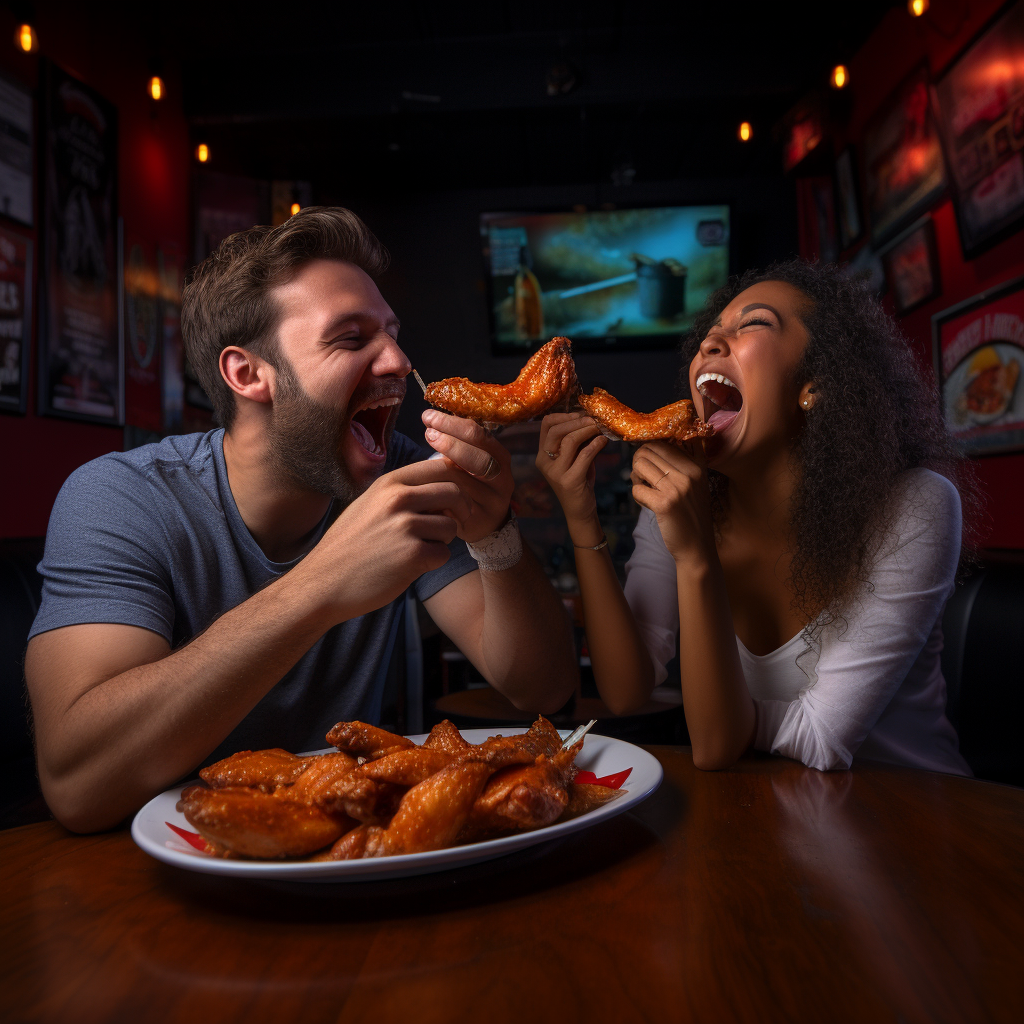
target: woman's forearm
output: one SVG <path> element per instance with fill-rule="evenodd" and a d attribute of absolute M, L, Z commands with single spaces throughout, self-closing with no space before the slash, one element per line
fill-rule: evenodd
<path fill-rule="evenodd" d="M 731 611 L 723 573 L 714 554 L 709 561 L 677 563 L 677 579 L 680 631 L 680 670 L 684 708 L 695 764 L 699 768 L 711 770 L 728 767 L 749 748 L 753 741 L 756 724 L 755 709 L 744 679 L 738 653 Z"/>
<path fill-rule="evenodd" d="M 607 546 L 593 550 L 604 538 L 599 522 L 595 517 L 585 522 L 569 524 L 575 550 L 577 574 L 580 584 L 584 626 L 597 688 L 606 705 L 616 714 L 626 714 L 637 711 L 649 699 L 654 686 L 654 671 L 652 662 L 618 580 Z"/>

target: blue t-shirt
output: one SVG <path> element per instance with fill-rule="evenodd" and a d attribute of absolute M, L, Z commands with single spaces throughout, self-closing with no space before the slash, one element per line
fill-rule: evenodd
<path fill-rule="evenodd" d="M 220 616 L 290 570 L 299 560 L 279 564 L 268 559 L 245 526 L 230 490 L 223 452 L 223 429 L 206 433 L 177 436 L 124 453 L 107 454 L 77 469 L 62 486 L 50 517 L 43 560 L 38 567 L 43 579 L 42 601 L 29 636 L 82 622 L 138 625 L 162 635 L 174 650 L 189 642 Z M 382 608 L 333 627 L 309 649 L 208 758 L 207 764 L 242 749 L 281 747 L 295 752 L 324 747 L 326 732 L 340 720 L 379 721 L 384 681 L 400 624 L 402 597 Z M 446 564 L 419 577 L 412 587 L 422 601 L 477 566 L 462 542 L 455 540 Z M 385 472 L 422 459 L 428 453 L 406 437 L 395 432 L 388 447 Z M 334 519 L 333 505 L 317 528 L 316 542 Z"/>

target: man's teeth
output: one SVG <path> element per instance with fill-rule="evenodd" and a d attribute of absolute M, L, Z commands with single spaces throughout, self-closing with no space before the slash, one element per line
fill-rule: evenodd
<path fill-rule="evenodd" d="M 703 394 L 703 385 L 712 381 L 720 383 L 738 390 L 737 386 L 728 378 L 721 374 L 713 373 L 704 373 L 699 376 L 696 382 L 696 386 Z"/>
<path fill-rule="evenodd" d="M 401 402 L 401 398 L 393 397 L 395 398 L 384 399 L 366 406 L 361 411 L 368 410 L 399 405 Z"/>

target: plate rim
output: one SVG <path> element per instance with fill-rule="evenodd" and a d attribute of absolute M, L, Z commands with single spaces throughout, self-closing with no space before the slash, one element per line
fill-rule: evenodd
<path fill-rule="evenodd" d="M 638 758 L 653 775 L 633 791 L 626 790 L 628 799 L 617 799 L 568 821 L 487 841 L 419 853 L 337 862 L 229 860 L 192 854 L 170 848 L 147 832 L 158 807 L 172 797 L 176 805 L 182 789 L 200 780 L 184 780 L 150 799 L 132 818 L 131 837 L 143 852 L 161 862 L 177 868 L 238 879 L 271 879 L 290 882 L 333 883 L 380 881 L 455 869 L 508 855 L 529 847 L 568 836 L 632 809 L 655 792 L 663 781 L 664 771 L 660 761 L 648 751 L 628 741 L 600 734 L 591 734 L 586 738 L 601 741 L 601 749 L 620 746 L 635 758 L 630 766 L 635 772 Z M 497 734 L 501 726 L 459 730 L 473 742 Z M 502 730 L 501 735 L 517 735 L 527 732 L 526 728 L 513 727 Z M 164 828 L 170 816 L 160 810 L 158 828 Z M 429 733 L 417 733 L 407 737 L 415 742 L 424 740 Z M 571 730 L 558 730 L 563 739 Z M 335 750 L 329 747 L 311 753 Z M 171 814 L 180 814 L 172 806 Z"/>

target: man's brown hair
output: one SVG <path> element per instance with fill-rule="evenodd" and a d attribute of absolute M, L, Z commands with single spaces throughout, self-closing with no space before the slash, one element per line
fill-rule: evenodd
<path fill-rule="evenodd" d="M 186 354 L 196 375 L 214 407 L 215 417 L 225 427 L 231 426 L 236 410 L 235 395 L 220 373 L 219 360 L 222 350 L 230 345 L 244 348 L 278 368 L 276 332 L 281 312 L 269 294 L 273 288 L 288 281 L 302 265 L 319 258 L 349 262 L 374 277 L 387 267 L 388 252 L 357 215 L 341 207 L 308 207 L 277 227 L 257 226 L 230 236 L 189 274 L 182 292 L 181 328 Z"/>

